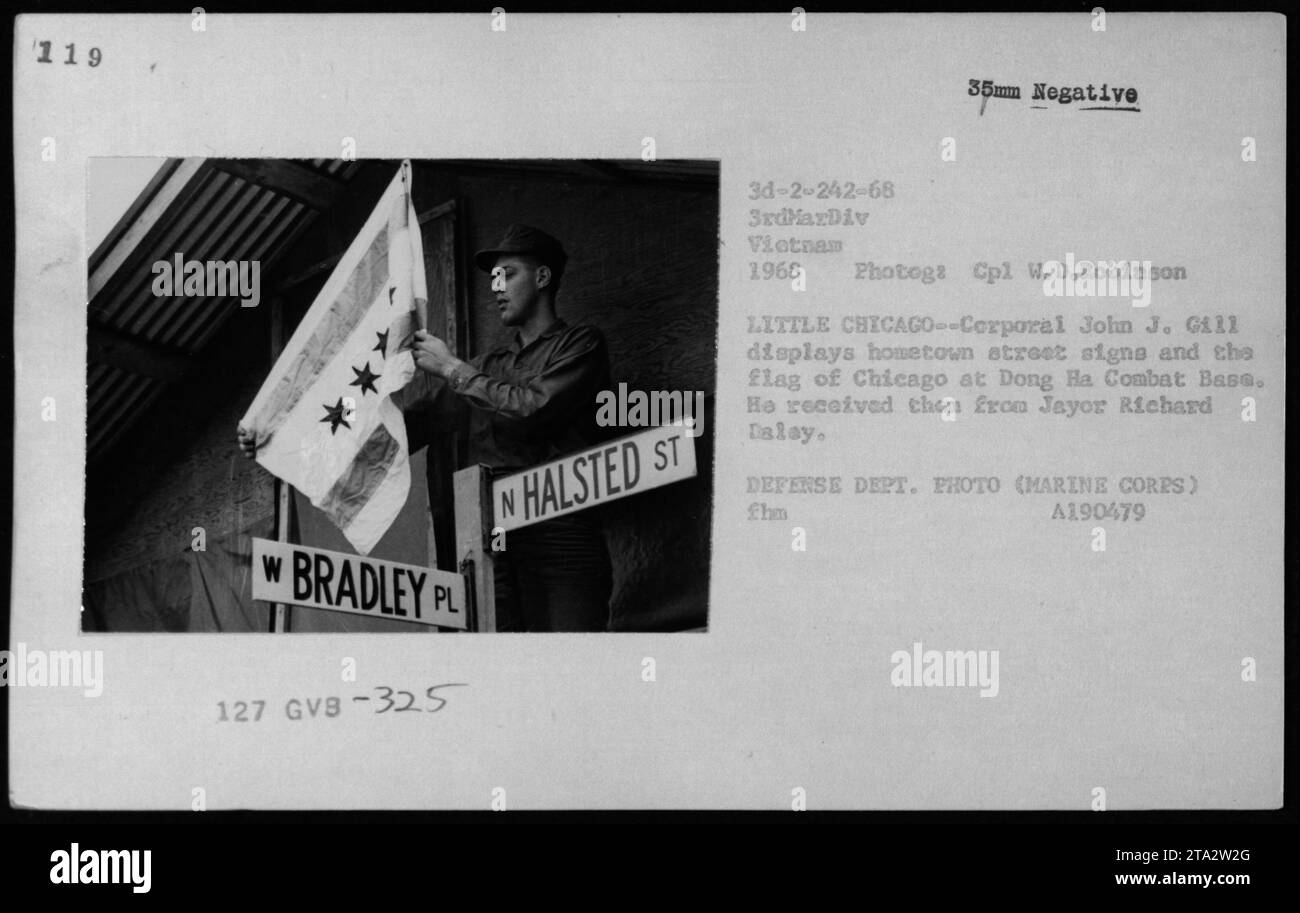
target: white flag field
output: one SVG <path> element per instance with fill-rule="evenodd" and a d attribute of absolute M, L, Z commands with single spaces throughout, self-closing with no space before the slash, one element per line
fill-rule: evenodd
<path fill-rule="evenodd" d="M 350 245 L 284 348 L 239 425 L 255 439 L 257 462 L 278 478 L 298 489 L 331 519 L 361 555 L 367 555 L 395 520 L 409 493 L 410 470 L 403 414 L 389 396 L 409 383 L 416 370 L 409 345 L 428 308 L 421 234 L 411 197 L 411 166 L 405 160 L 356 239 Z"/>

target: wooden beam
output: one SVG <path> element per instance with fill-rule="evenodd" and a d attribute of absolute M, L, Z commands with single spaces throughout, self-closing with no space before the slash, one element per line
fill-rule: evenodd
<path fill-rule="evenodd" d="M 417 216 L 417 221 L 421 226 L 436 218 L 456 210 L 456 203 L 455 199 L 451 199 L 422 213 Z"/>
<path fill-rule="evenodd" d="M 623 161 L 567 160 L 556 159 L 533 163 L 508 160 L 438 160 L 438 170 L 451 174 L 472 175 L 516 180 L 524 179 L 607 184 L 616 181 L 690 192 L 716 191 L 718 176 L 714 170 L 678 170 L 674 164 L 677 160 L 661 159 L 655 164 L 632 160 Z"/>
<path fill-rule="evenodd" d="M 175 382 L 190 373 L 195 366 L 192 358 L 176 351 L 166 349 L 109 328 L 91 325 L 88 330 L 88 361 L 117 368 L 138 375 L 152 378 L 167 382 Z"/>
<path fill-rule="evenodd" d="M 232 159 L 210 159 L 214 167 L 245 180 L 294 199 L 318 211 L 323 211 L 331 208 L 345 188 L 341 182 L 290 160 Z"/>
<path fill-rule="evenodd" d="M 293 506 L 292 487 L 280 478 L 273 478 L 273 490 L 276 504 L 275 519 L 275 535 L 277 541 L 288 542 Z M 278 296 L 273 296 L 270 302 L 270 362 L 273 367 L 287 341 L 287 331 L 283 320 L 284 301 Z M 289 605 L 282 603 L 273 603 L 270 621 L 272 633 L 286 633 L 290 631 L 292 613 Z"/>
<path fill-rule="evenodd" d="M 152 196 L 147 198 L 143 192 L 128 212 L 130 224 L 119 224 L 112 232 L 113 242 L 96 249 L 95 256 L 97 261 L 91 271 L 88 282 L 88 300 L 93 301 L 111 278 L 144 241 L 165 213 L 178 199 L 194 177 L 198 174 L 207 160 L 202 158 L 188 158 L 180 161 L 160 183 L 151 182 L 145 192 L 152 192 Z"/>
<path fill-rule="evenodd" d="M 338 253 L 319 261 L 279 282 L 275 289 L 277 293 L 283 293 L 309 280 L 314 277 L 333 269 L 341 259 L 343 254 Z"/>
<path fill-rule="evenodd" d="M 282 293 L 334 268 L 346 253 L 346 249 L 323 259 L 286 278 L 277 284 L 276 293 Z M 436 218 L 455 210 L 455 200 L 450 200 L 417 216 L 418 224 L 423 225 Z"/>
<path fill-rule="evenodd" d="M 493 564 L 490 543 L 493 513 L 491 471 L 485 465 L 474 465 L 455 472 L 453 479 L 455 498 L 456 551 L 458 558 L 458 570 L 469 577 L 467 581 L 467 594 L 472 594 L 470 631 L 496 631 L 496 619 Z"/>
<path fill-rule="evenodd" d="M 171 158 L 166 160 L 119 219 L 112 229 L 99 243 L 89 259 L 90 272 L 94 272 L 107 254 L 139 218 L 142 212 L 181 164 L 181 159 Z"/>
<path fill-rule="evenodd" d="M 579 170 L 604 181 L 625 182 L 629 180 L 628 174 L 608 163 L 595 160 L 579 160 L 573 160 L 573 165 Z"/>

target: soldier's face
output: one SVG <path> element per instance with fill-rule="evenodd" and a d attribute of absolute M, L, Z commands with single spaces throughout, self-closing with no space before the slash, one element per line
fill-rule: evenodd
<path fill-rule="evenodd" d="M 507 326 L 522 325 L 535 312 L 541 291 L 538 269 L 545 269 L 534 258 L 512 255 L 504 255 L 498 258 L 492 272 L 491 286 L 502 322 Z"/>

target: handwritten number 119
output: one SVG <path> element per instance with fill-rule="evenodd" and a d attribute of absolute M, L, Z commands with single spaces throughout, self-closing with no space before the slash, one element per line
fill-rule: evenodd
<path fill-rule="evenodd" d="M 54 62 L 50 55 L 52 45 L 51 41 L 42 41 L 37 44 L 41 49 L 41 55 L 37 58 L 37 62 L 46 63 Z M 89 66 L 94 67 L 98 66 L 102 58 L 100 48 L 91 48 L 89 52 Z M 62 62 L 66 64 L 76 64 L 75 53 L 75 44 L 69 44 L 65 46 L 68 53 L 67 59 Z"/>

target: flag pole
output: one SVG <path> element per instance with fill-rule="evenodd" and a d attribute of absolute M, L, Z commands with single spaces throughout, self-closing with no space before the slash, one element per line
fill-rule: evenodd
<path fill-rule="evenodd" d="M 387 395 L 410 380 L 416 368 L 405 350 L 416 325 L 413 297 L 427 298 L 427 272 L 410 264 L 413 251 L 422 250 L 417 231 L 410 231 L 412 170 L 400 161 L 398 171 L 288 339 L 286 313 L 273 346 L 273 366 L 240 423 L 257 433 L 257 463 L 323 511 L 360 554 L 368 554 L 391 525 L 410 487 L 404 460 L 375 461 L 372 447 L 388 440 L 407 446 L 400 408 Z M 294 538 L 295 504 L 289 490 L 280 489 L 274 497 L 283 519 L 277 533 Z M 343 387 L 345 359 L 358 380 Z M 375 351 L 381 352 L 380 371 L 373 371 Z M 388 270 L 376 269 L 386 256 Z"/>
<path fill-rule="evenodd" d="M 275 537 L 277 541 L 288 542 L 291 522 L 290 512 L 293 506 L 292 497 L 292 485 L 279 478 L 275 478 L 273 488 L 275 504 Z M 271 361 L 273 365 L 283 350 L 285 339 L 283 319 L 283 298 L 278 295 L 271 299 Z M 291 607 L 283 603 L 273 603 L 270 621 L 272 633 L 288 633 L 291 622 Z"/>
<path fill-rule="evenodd" d="M 413 203 L 411 161 L 407 159 L 402 162 L 401 170 L 404 192 L 406 199 L 408 230 L 408 235 L 412 240 L 412 269 L 419 269 L 423 263 L 422 250 L 415 249 L 421 245 L 418 217 Z M 428 330 L 428 304 L 427 297 L 413 296 L 417 327 L 421 330 Z M 424 288 L 424 281 L 416 282 L 413 274 L 412 279 L 412 290 Z"/>

